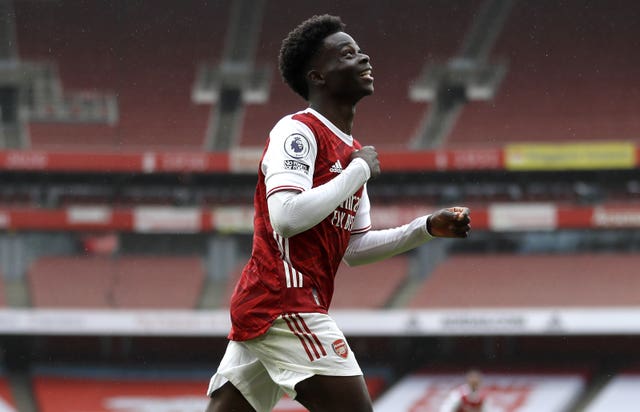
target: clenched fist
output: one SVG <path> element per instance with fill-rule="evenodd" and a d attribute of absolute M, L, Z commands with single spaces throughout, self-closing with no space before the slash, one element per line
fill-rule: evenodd
<path fill-rule="evenodd" d="M 439 210 L 431 215 L 428 219 L 427 224 L 427 228 L 430 234 L 436 237 L 459 238 L 466 238 L 471 228 L 470 210 L 465 207 L 453 207 Z"/>
<path fill-rule="evenodd" d="M 378 159 L 378 155 L 375 147 L 371 146 L 364 146 L 359 150 L 355 150 L 351 155 L 351 160 L 356 158 L 360 158 L 366 161 L 370 169 L 370 179 L 374 178 L 380 175 L 381 171 L 380 166 Z"/>

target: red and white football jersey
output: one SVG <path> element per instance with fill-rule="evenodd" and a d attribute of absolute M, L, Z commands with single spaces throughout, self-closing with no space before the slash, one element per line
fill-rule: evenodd
<path fill-rule="evenodd" d="M 458 405 L 454 412 L 485 412 L 486 410 L 484 407 L 487 396 L 487 392 L 483 390 L 473 392 L 465 385 L 456 389 L 458 400 Z"/>
<path fill-rule="evenodd" d="M 369 200 L 364 186 L 348 197 L 330 214 L 318 224 L 307 230 L 289 238 L 284 238 L 276 233 L 271 225 L 267 204 L 267 197 L 278 191 L 287 190 L 304 191 L 326 183 L 340 174 L 349 165 L 351 152 L 362 147 L 356 140 L 341 131 L 312 108 L 282 118 L 272 130 L 261 161 L 254 201 L 255 214 L 252 255 L 245 267 L 231 299 L 231 312 L 232 328 L 228 338 L 235 340 L 245 340 L 254 338 L 264 333 L 278 316 L 285 313 L 327 313 L 333 295 L 334 278 L 347 247 L 352 233 L 363 233 L 371 228 Z"/>

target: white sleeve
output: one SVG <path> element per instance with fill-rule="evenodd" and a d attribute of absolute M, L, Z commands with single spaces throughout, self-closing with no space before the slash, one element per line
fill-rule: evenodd
<path fill-rule="evenodd" d="M 456 391 L 452 391 L 445 400 L 440 407 L 438 412 L 455 412 L 459 406 L 460 400 L 459 401 L 459 396 Z"/>
<path fill-rule="evenodd" d="M 365 183 L 363 190 L 362 195 L 359 202 L 359 206 L 354 219 L 353 229 L 351 231 L 352 235 L 355 234 L 360 234 L 366 232 L 371 229 L 371 225 L 370 210 L 371 208 L 367 190 L 367 186 Z"/>
<path fill-rule="evenodd" d="M 317 153 L 317 144 L 314 134 L 306 125 L 287 116 L 279 121 L 270 132 L 268 145 L 261 164 L 261 169 L 265 176 L 265 181 L 267 197 L 278 190 L 292 190 L 303 191 L 312 188 L 315 161 Z"/>
<path fill-rule="evenodd" d="M 319 223 L 330 214 L 348 197 L 354 194 L 370 177 L 370 170 L 368 164 L 362 159 L 357 158 L 351 161 L 347 167 L 337 176 L 325 184 L 300 192 L 293 190 L 284 190 L 272 191 L 267 200 L 268 204 L 270 221 L 275 231 L 285 238 L 291 237 L 308 229 Z"/>
<path fill-rule="evenodd" d="M 394 228 L 382 230 L 376 230 L 354 235 L 351 238 L 343 259 L 350 266 L 358 265 L 375 262 L 410 250 L 432 239 L 432 236 L 428 233 L 426 224 L 429 215 L 415 218 L 411 223 Z"/>

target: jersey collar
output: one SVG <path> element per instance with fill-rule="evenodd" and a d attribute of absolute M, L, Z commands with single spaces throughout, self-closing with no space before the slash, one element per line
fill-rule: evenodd
<path fill-rule="evenodd" d="M 314 109 L 310 107 L 303 111 L 304 112 L 309 113 L 316 117 L 328 128 L 345 143 L 350 146 L 353 146 L 353 137 L 343 132 L 324 116 Z"/>

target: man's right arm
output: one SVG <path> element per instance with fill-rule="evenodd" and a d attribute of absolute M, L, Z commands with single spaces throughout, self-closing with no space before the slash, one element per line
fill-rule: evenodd
<path fill-rule="evenodd" d="M 356 192 L 369 179 L 370 173 L 369 167 L 365 161 L 354 159 L 342 173 L 327 183 L 301 192 L 289 190 L 275 192 L 268 197 L 269 214 L 272 227 L 279 234 L 286 238 L 290 237 L 309 229 L 319 223 L 329 215 L 349 196 Z"/>
<path fill-rule="evenodd" d="M 316 225 L 329 215 L 348 197 L 352 195 L 372 177 L 376 176 L 381 172 L 375 149 L 371 146 L 366 146 L 352 153 L 350 162 L 342 172 L 330 181 L 320 186 L 312 187 L 314 168 L 317 152 L 316 138 L 307 126 L 290 118 L 283 118 L 271 131 L 269 144 L 262 161 L 261 167 L 265 175 L 270 222 L 275 231 L 284 237 L 291 237 Z M 290 151 L 292 139 L 297 139 L 297 151 Z"/>

